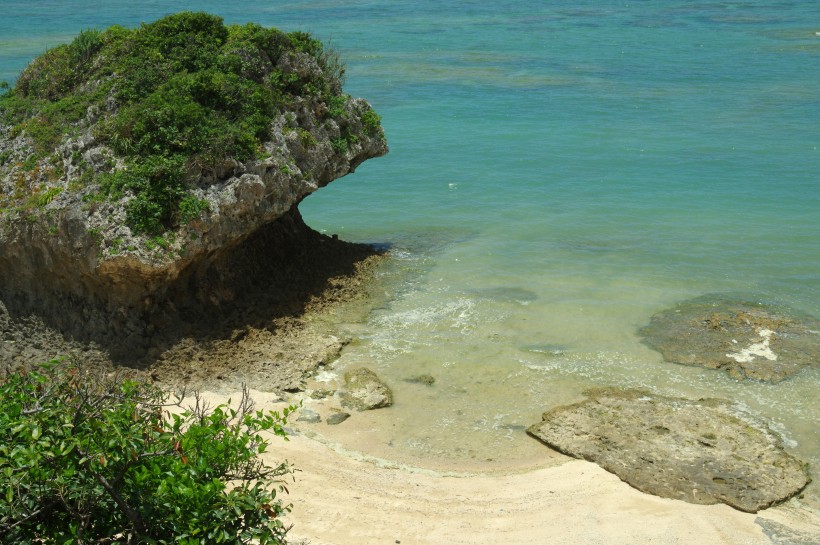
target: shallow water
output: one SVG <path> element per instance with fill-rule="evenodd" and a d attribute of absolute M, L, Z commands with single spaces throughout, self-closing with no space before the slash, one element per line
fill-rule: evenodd
<path fill-rule="evenodd" d="M 73 2 L 5 2 L 0 28 L 0 79 L 13 79 L 28 59 L 84 28 L 119 23 L 132 26 L 182 8 L 210 9 L 232 22 L 252 21 L 329 38 L 347 59 L 348 92 L 369 98 L 382 117 L 392 152 L 307 199 L 300 208 L 310 226 L 353 240 L 390 244 L 394 257 L 374 286 L 375 309 L 353 307 L 331 324 L 358 339 L 343 353 L 338 370 L 367 364 L 393 386 L 397 402 L 392 409 L 357 416 L 359 433 L 345 446 L 422 464 L 464 466 L 483 460 L 530 460 L 543 449 L 521 431 L 549 407 L 579 400 L 587 387 L 607 385 L 645 387 L 662 394 L 728 398 L 771 421 L 796 454 L 820 468 L 820 369 L 815 367 L 777 385 L 737 381 L 720 372 L 670 364 L 640 342 L 636 332 L 656 312 L 687 299 L 711 293 L 750 297 L 820 317 L 820 35 L 820 3 L 785 1 L 688 2 L 673 0 L 639 2 L 431 1 L 217 2 Z M 424 372 L 437 379 L 431 387 L 403 381 Z"/>

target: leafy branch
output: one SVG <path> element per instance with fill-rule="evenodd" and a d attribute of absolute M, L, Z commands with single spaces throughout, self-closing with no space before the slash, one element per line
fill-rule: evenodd
<path fill-rule="evenodd" d="M 258 456 L 269 447 L 266 432 L 286 438 L 284 426 L 291 407 L 283 413 L 256 411 L 246 388 L 236 408 L 223 404 L 212 408 L 195 393 L 193 407 L 183 407 L 184 393 L 174 398 L 149 384 L 114 378 L 85 376 L 79 368 L 54 361 L 32 372 L 6 372 L 0 379 L 0 499 L 0 534 L 11 543 L 108 543 L 141 544 L 254 543 L 283 544 L 288 530 L 281 518 L 289 509 L 276 494 L 287 490 L 282 479 L 293 472 L 286 462 L 270 467 Z"/>

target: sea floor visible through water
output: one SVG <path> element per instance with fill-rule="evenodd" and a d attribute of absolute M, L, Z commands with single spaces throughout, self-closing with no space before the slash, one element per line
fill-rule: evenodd
<path fill-rule="evenodd" d="M 584 390 L 596 387 L 642 388 L 655 393 L 693 399 L 720 398 L 731 400 L 738 413 L 761 418 L 781 436 L 788 451 L 816 468 L 820 466 L 816 423 L 819 417 L 816 397 L 820 376 L 818 366 L 806 368 L 794 376 L 776 384 L 733 378 L 723 371 L 670 363 L 642 343 L 637 330 L 650 321 L 645 302 L 637 308 L 594 301 L 583 304 L 588 310 L 579 314 L 578 303 L 560 303 L 574 285 L 557 294 L 516 286 L 489 286 L 451 291 L 443 289 L 434 261 L 445 259 L 449 250 L 445 248 L 434 258 L 419 259 L 410 252 L 394 248 L 391 259 L 382 264 L 369 290 L 370 297 L 342 306 L 322 318 L 323 327 L 353 338 L 336 362 L 320 371 L 300 398 L 304 407 L 326 416 L 341 408 L 338 398 L 313 399 L 310 393 L 341 387 L 344 372 L 362 366 L 372 368 L 394 391 L 393 407 L 357 413 L 337 427 L 321 423 L 300 425 L 347 454 L 387 463 L 454 473 L 515 472 L 560 463 L 562 457 L 525 433 L 526 428 L 540 421 L 543 411 L 584 400 Z M 804 497 L 817 508 L 820 504 L 817 485 L 810 485 Z M 660 310 L 678 301 L 663 297 L 653 305 Z M 434 377 L 432 385 L 416 379 L 422 374 Z"/>

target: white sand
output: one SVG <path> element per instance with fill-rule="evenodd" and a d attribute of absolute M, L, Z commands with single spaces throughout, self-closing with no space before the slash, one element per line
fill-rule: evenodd
<path fill-rule="evenodd" d="M 315 545 L 447 545 L 618 544 L 772 545 L 755 519 L 761 516 L 798 530 L 802 536 L 820 534 L 820 523 L 817 514 L 792 502 L 754 515 L 740 512 L 724 505 L 700 506 L 641 493 L 594 464 L 568 458 L 566 463 L 518 474 L 483 474 L 459 477 L 441 475 L 432 471 L 391 468 L 347 456 L 303 434 L 294 434 L 288 443 L 274 437 L 268 454 L 271 465 L 285 459 L 300 470 L 285 499 L 294 505 L 287 522 L 294 524 L 289 537 Z M 258 409 L 280 409 L 269 394 L 252 392 Z M 227 398 L 208 393 L 207 398 L 218 404 Z"/>

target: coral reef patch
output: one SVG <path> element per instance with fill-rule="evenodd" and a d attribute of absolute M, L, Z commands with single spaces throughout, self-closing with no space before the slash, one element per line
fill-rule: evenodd
<path fill-rule="evenodd" d="M 760 303 L 714 296 L 704 296 L 680 304 L 653 316 L 648 325 L 638 330 L 645 344 L 661 353 L 666 361 L 715 369 L 723 369 L 737 379 L 752 379 L 776 383 L 800 371 L 803 367 L 817 364 L 820 360 L 820 321 L 808 316 L 803 316 Z"/>

